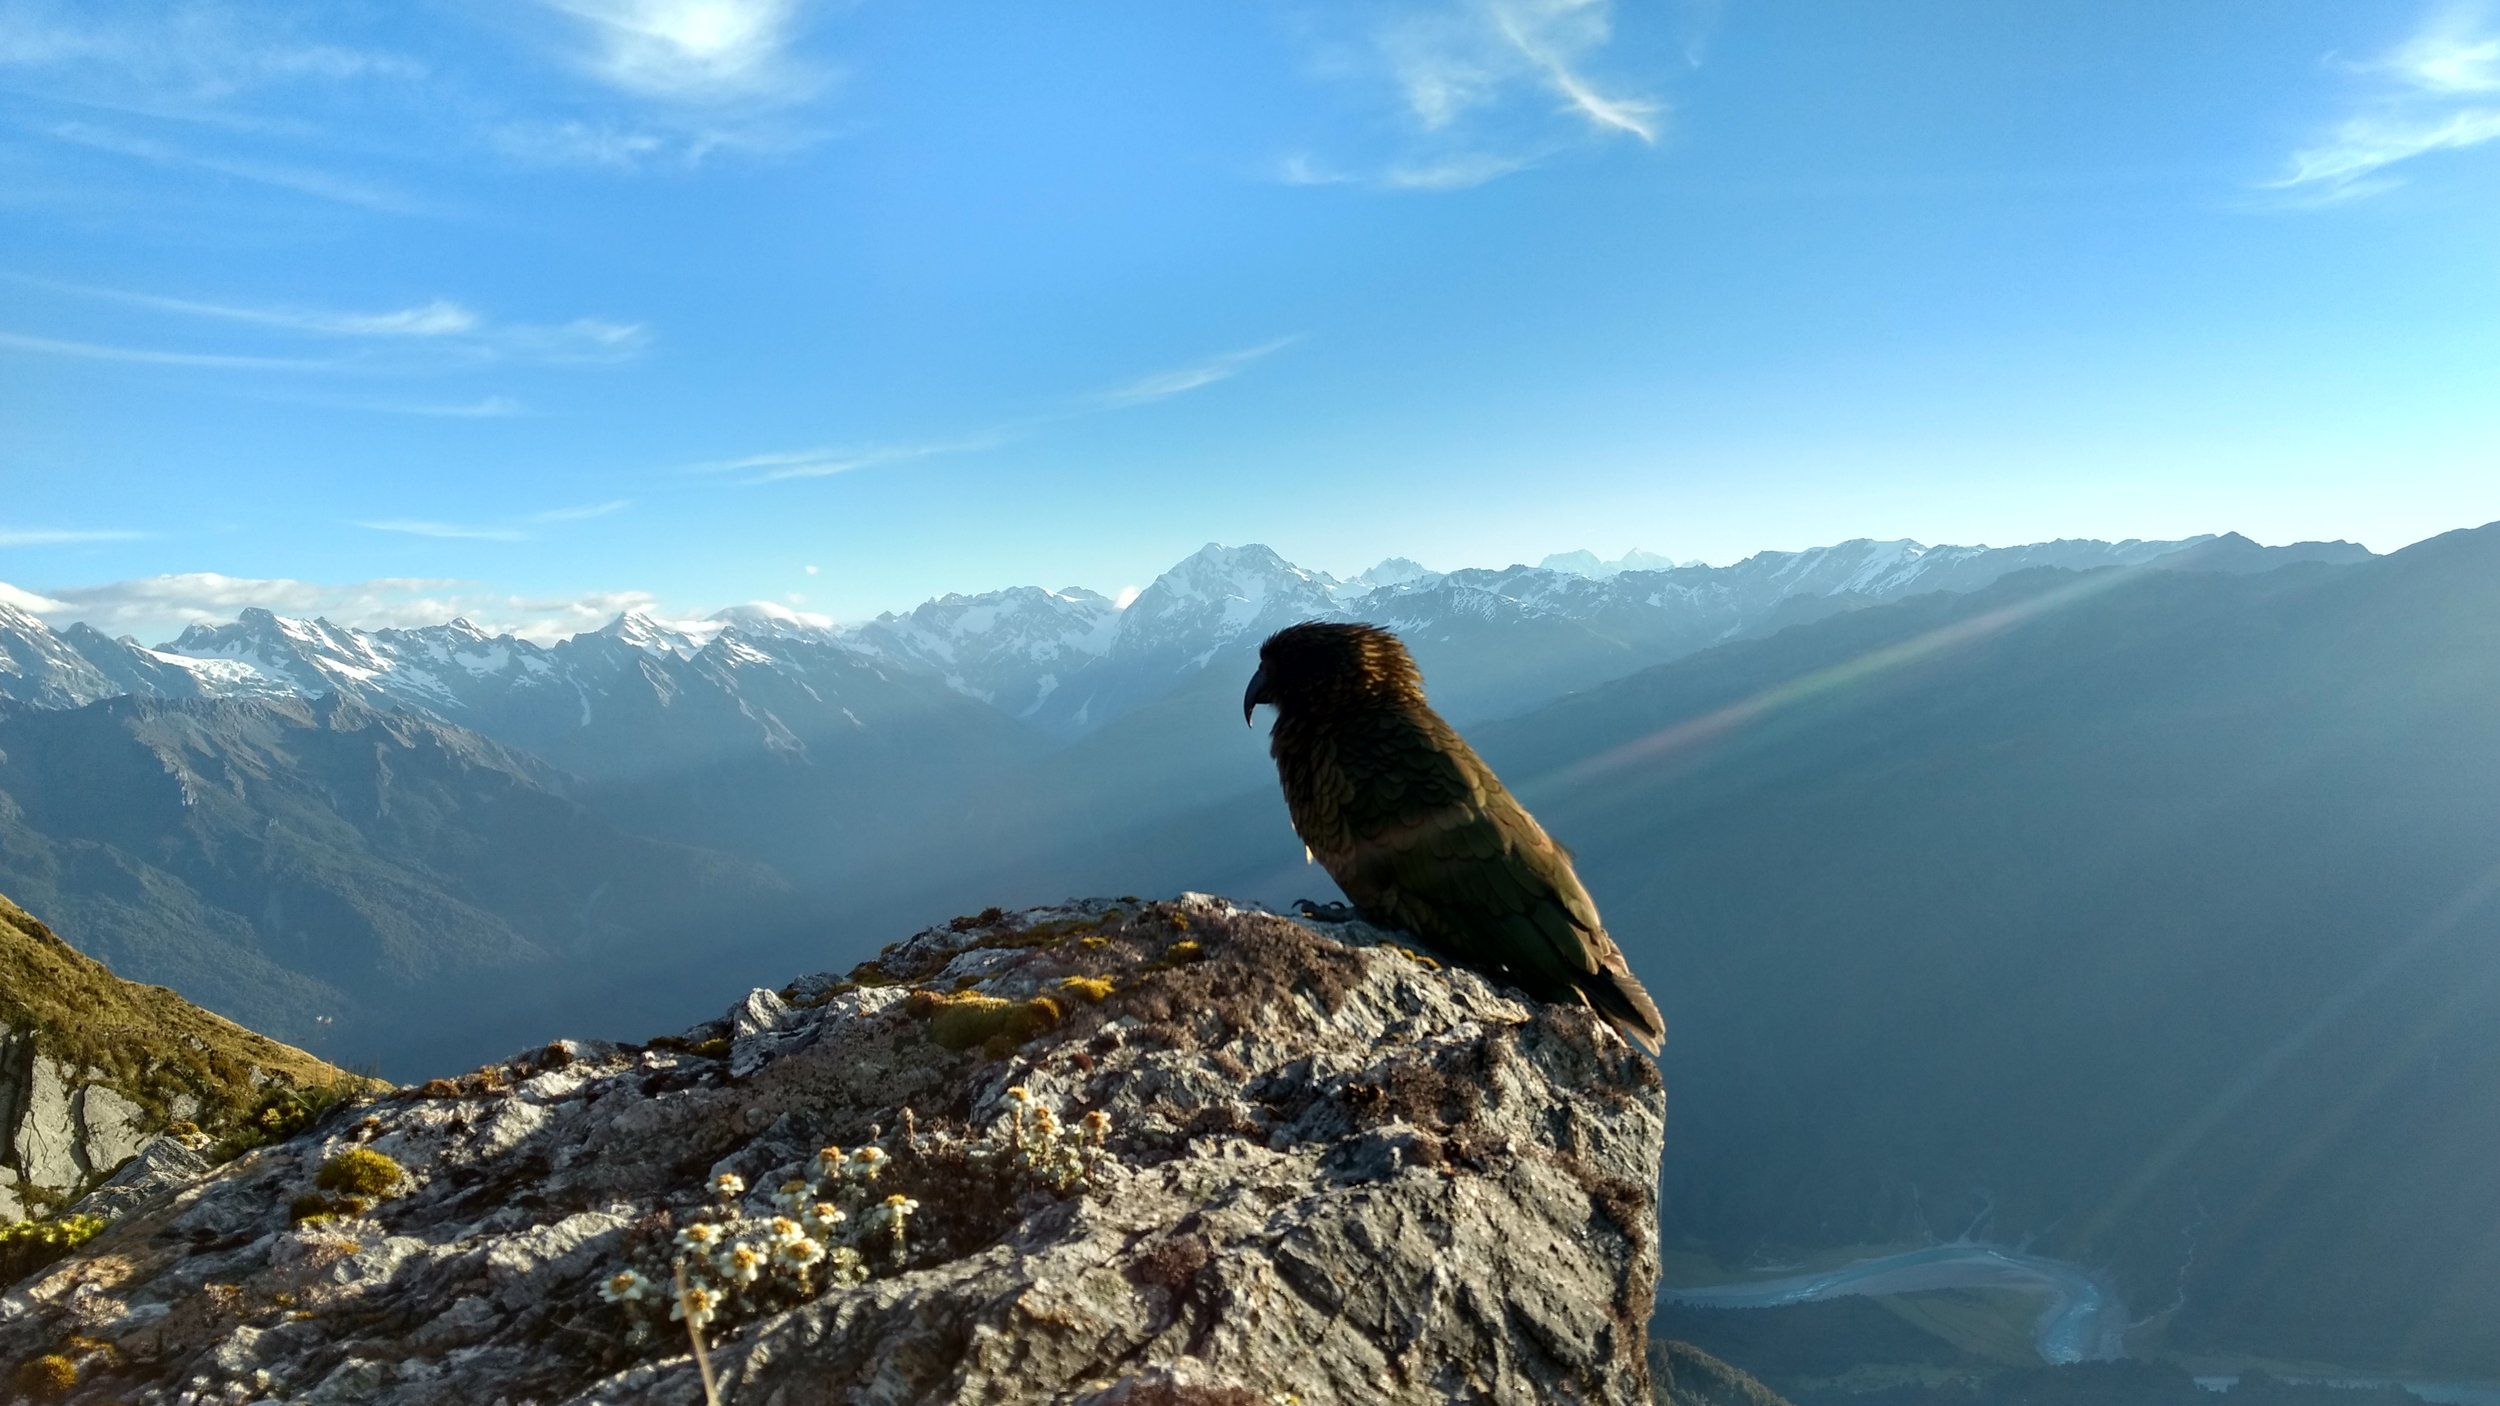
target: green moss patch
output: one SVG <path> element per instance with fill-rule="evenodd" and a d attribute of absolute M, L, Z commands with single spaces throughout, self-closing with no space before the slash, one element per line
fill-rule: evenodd
<path fill-rule="evenodd" d="M 915 991 L 905 1002 L 905 1011 L 928 1022 L 931 1041 L 946 1049 L 960 1051 L 1004 1043 L 1009 1049 L 1058 1024 L 1065 1012 L 1059 1002 L 1043 995 L 1019 1001 L 974 992 Z"/>

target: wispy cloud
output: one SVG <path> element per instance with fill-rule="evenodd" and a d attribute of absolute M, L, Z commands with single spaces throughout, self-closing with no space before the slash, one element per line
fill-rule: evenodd
<path fill-rule="evenodd" d="M 473 401 L 446 403 L 422 403 L 379 401 L 342 402 L 346 407 L 383 413 L 453 419 L 493 419 L 517 417 L 529 413 L 520 401 L 510 396 L 488 395 Z"/>
<path fill-rule="evenodd" d="M 10 275 L 11 280 L 57 291 L 193 316 L 235 321 L 311 334 L 358 337 L 440 337 L 478 331 L 482 320 L 474 311 L 444 299 L 376 313 L 356 313 L 282 307 L 251 307 L 175 298 L 128 290 Z"/>
<path fill-rule="evenodd" d="M 919 442 L 863 446 L 826 446 L 770 452 L 691 465 L 684 472 L 707 475 L 745 475 L 736 481 L 747 486 L 833 476 L 885 465 L 993 449 L 1065 421 L 1147 405 L 1229 380 L 1253 363 L 1301 340 L 1299 333 L 1222 354 L 1196 363 L 1146 375 L 1114 387 L 1083 395 L 1055 409 L 1002 422 L 971 434 Z"/>
<path fill-rule="evenodd" d="M 2359 89 L 2352 110 L 2316 142 L 2292 152 L 2281 173 L 2260 187 L 2283 192 L 2297 204 L 2341 203 L 2393 189 L 2405 178 L 2391 169 L 2432 153 L 2461 150 L 2500 139 L 2500 30 L 2494 29 L 2488 4 L 2455 4 L 2434 10 L 2410 37 L 2376 60 L 2342 66 Z"/>
<path fill-rule="evenodd" d="M 117 15 L 100 15 L 94 4 L 65 5 L 21 0 L 0 8 L 0 67 L 29 70 L 99 67 L 123 80 L 144 79 L 149 90 L 170 95 L 218 97 L 253 88 L 309 82 L 416 81 L 429 76 L 426 64 L 402 54 L 305 39 L 287 32 L 283 19 L 265 8 L 240 9 L 210 4 L 148 5 Z"/>
<path fill-rule="evenodd" d="M 26 547 L 140 540 L 155 534 L 131 530 L 118 530 L 27 528 L 0 526 L 0 547 Z"/>
<path fill-rule="evenodd" d="M 1666 106 L 1635 82 L 1598 73 L 1614 40 L 1611 0 L 1445 0 L 1399 6 L 1371 20 L 1354 60 L 1340 60 L 1329 67 L 1367 82 L 1388 82 L 1399 101 L 1406 128 L 1396 156 L 1351 168 L 1303 154 L 1287 156 L 1277 174 L 1288 185 L 1360 184 L 1395 191 L 1460 190 L 1526 169 L 1569 149 L 1620 137 L 1653 146 L 1661 136 Z M 1687 44 L 1687 63 L 1698 62 L 1698 45 Z"/>
<path fill-rule="evenodd" d="M 615 499 L 593 504 L 554 509 L 532 514 L 528 520 L 537 523 L 556 523 L 586 520 L 614 515 L 628 510 L 634 505 L 631 499 Z"/>
<path fill-rule="evenodd" d="M 1475 152 L 1419 164 L 1397 164 L 1389 166 L 1380 173 L 1377 183 L 1388 189 L 1410 191 L 1445 191 L 1471 188 L 1529 168 L 1536 163 L 1534 157 Z"/>
<path fill-rule="evenodd" d="M 437 539 L 502 542 L 528 541 L 534 536 L 529 527 L 578 522 L 611 516 L 627 511 L 634 505 L 632 499 L 612 499 L 594 503 L 549 509 L 502 522 L 464 523 L 425 519 L 396 518 L 355 520 L 351 525 L 368 530 Z"/>
<path fill-rule="evenodd" d="M 497 151 L 520 165 L 535 167 L 584 167 L 630 170 L 672 152 L 673 140 L 656 131 L 606 122 L 593 123 L 568 119 L 555 121 L 519 120 L 500 124 L 489 133 L 488 140 Z"/>
<path fill-rule="evenodd" d="M 199 152 L 150 138 L 82 122 L 63 122 L 40 129 L 54 140 L 171 168 L 196 170 L 238 179 L 326 201 L 386 213 L 407 215 L 436 213 L 422 202 L 387 185 L 342 177 L 321 170 L 253 158 Z"/>
<path fill-rule="evenodd" d="M 640 324 L 585 317 L 558 324 L 502 323 L 449 299 L 437 298 L 399 308 L 368 312 L 208 301 L 13 275 L 11 281 L 75 296 L 117 302 L 183 318 L 237 323 L 296 335 L 363 342 L 368 345 L 346 356 L 312 358 L 141 348 L 0 332 L 0 345 L 84 358 L 237 369 L 340 370 L 432 372 L 504 363 L 574 366 L 608 364 L 631 359 L 648 347 L 652 335 Z M 409 413 L 487 417 L 517 413 L 517 403 L 490 396 L 474 404 L 430 407 L 372 406 Z"/>
<path fill-rule="evenodd" d="M 474 15 L 550 64 L 584 76 L 584 85 L 480 86 L 493 61 L 435 64 L 353 38 L 392 32 L 400 17 L 386 7 L 246 5 L 232 0 L 0 0 L 0 76 L 22 95 L 122 118 L 115 126 L 76 121 L 34 128 L 58 142 L 349 206 L 406 216 L 451 213 L 400 186 L 326 169 L 367 165 L 374 154 L 436 144 L 417 171 L 484 154 L 517 165 L 633 169 L 660 164 L 693 165 L 717 153 L 770 156 L 809 146 L 829 134 L 806 120 L 807 108 L 840 76 L 833 66 L 803 56 L 806 0 L 546 0 L 472 9 Z M 187 123 L 183 141 L 166 140 L 153 123 Z"/>
<path fill-rule="evenodd" d="M 223 369 L 305 371 L 337 371 L 350 369 L 350 363 L 341 358 L 307 358 L 195 352 L 114 345 L 28 335 L 0 330 L 0 348 L 79 359 Z"/>
<path fill-rule="evenodd" d="M 148 640 L 165 640 L 190 624 L 228 622 L 243 608 L 256 606 L 289 616 L 318 616 L 361 628 L 414 627 L 465 617 L 486 630 L 546 642 L 598 627 L 625 610 L 655 610 L 656 598 L 641 591 L 588 591 L 566 595 L 521 595 L 491 591 L 476 582 L 442 578 L 383 578 L 336 584 L 277 578 L 238 578 L 215 573 L 179 573 L 80 587 L 50 587 L 42 596 L 0 584 L 0 600 L 9 600 L 59 628 L 79 619 L 110 635 L 134 634 Z"/>
<path fill-rule="evenodd" d="M 529 534 L 517 528 L 501 526 L 462 524 L 416 519 L 356 520 L 352 525 L 373 531 L 442 539 L 512 542 L 527 540 Z"/>
<path fill-rule="evenodd" d="M 800 479 L 828 477 L 887 464 L 983 450 L 995 447 L 1013 436 L 1011 431 L 1003 430 L 929 443 L 868 446 L 827 446 L 772 452 L 694 466 L 694 472 L 719 474 L 738 473 L 748 475 L 739 481 L 752 485 Z"/>
<path fill-rule="evenodd" d="M 1117 409 L 1140 405 L 1192 391 L 1232 378 L 1250 364 L 1292 344 L 1298 337 L 1289 336 L 1224 354 L 1190 366 L 1155 373 L 1091 397 L 1092 404 L 1104 409 Z"/>

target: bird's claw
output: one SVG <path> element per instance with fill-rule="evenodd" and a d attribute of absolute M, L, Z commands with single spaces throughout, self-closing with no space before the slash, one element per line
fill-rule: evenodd
<path fill-rule="evenodd" d="M 1317 903 L 1307 899 L 1298 899 L 1292 904 L 1296 913 L 1307 920 L 1328 923 L 1341 923 L 1354 921 L 1357 915 L 1352 906 L 1343 902 Z"/>

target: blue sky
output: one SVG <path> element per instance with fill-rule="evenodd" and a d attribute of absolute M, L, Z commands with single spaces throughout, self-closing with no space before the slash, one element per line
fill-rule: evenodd
<path fill-rule="evenodd" d="M 1263 542 L 1340 574 L 1396 553 L 1446 568 L 1635 546 L 1713 561 L 1867 535 L 1997 544 L 2059 536 L 2353 537 L 2381 550 L 2500 515 L 2500 17 L 2487 7 L 2294 3 L 1747 3 L 1743 0 L 1016 5 L 730 0 L 0 3 L 0 582 L 153 641 L 169 622 L 255 603 L 374 625 L 463 613 L 541 632 L 592 625 L 623 603 L 687 612 L 761 598 L 850 619 L 941 592 L 1020 584 L 1134 586 L 1207 540 Z"/>

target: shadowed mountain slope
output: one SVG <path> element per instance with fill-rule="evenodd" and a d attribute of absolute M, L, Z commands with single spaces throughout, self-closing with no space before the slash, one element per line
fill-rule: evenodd
<path fill-rule="evenodd" d="M 203 1004 L 263 1029 L 355 1059 L 422 1059 L 465 1047 L 509 1002 L 535 1000 L 561 1009 L 566 971 L 629 968 L 696 941 L 715 946 L 784 922 L 785 883 L 760 864 L 627 835 L 568 798 L 559 772 L 457 728 L 332 697 L 275 702 L 109 700 L 71 711 L 0 711 L 0 885 L 60 919 L 92 953 L 135 977 L 171 983 Z"/>

